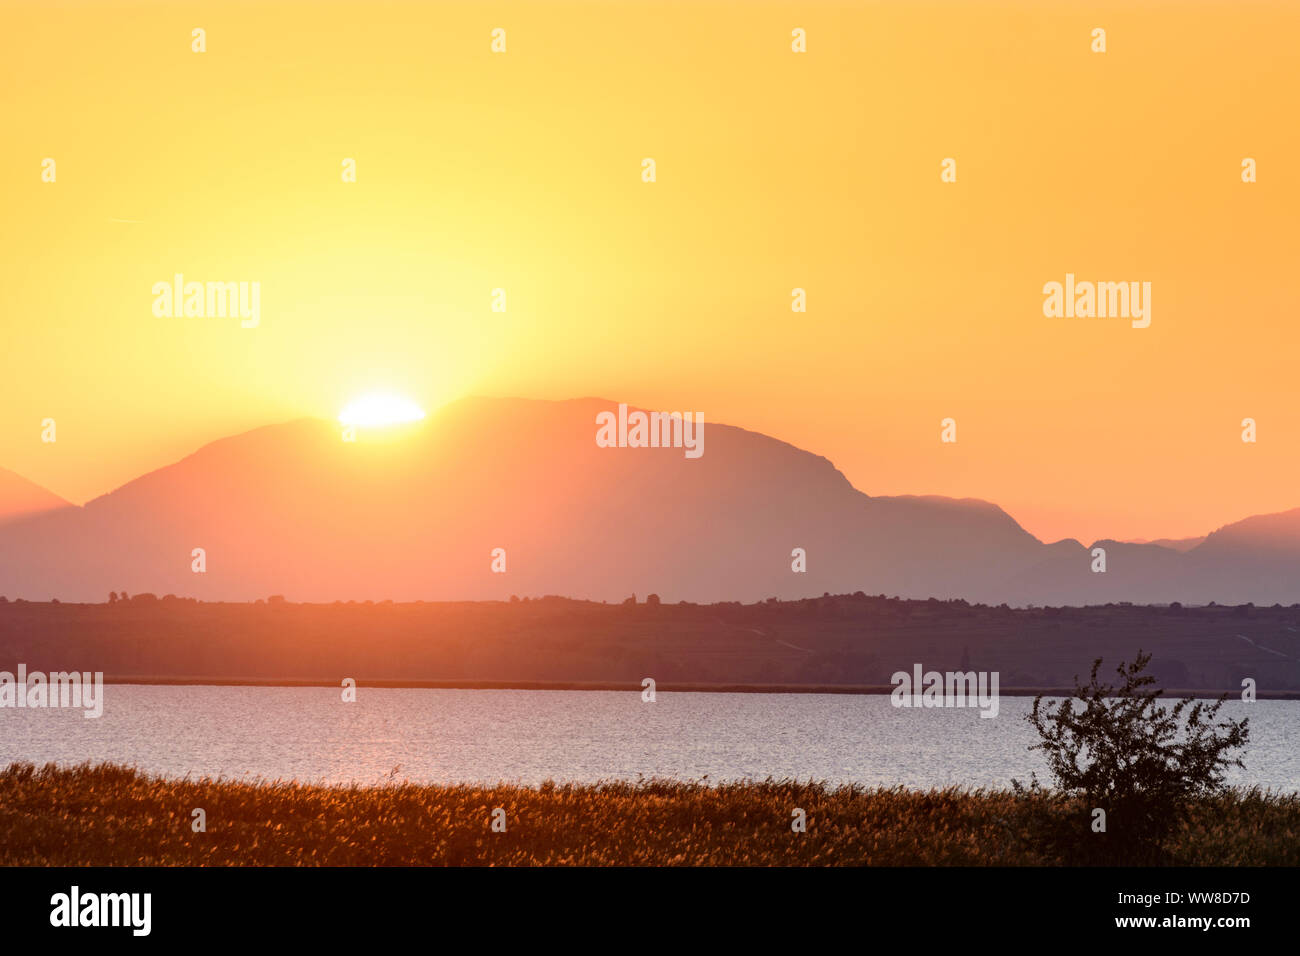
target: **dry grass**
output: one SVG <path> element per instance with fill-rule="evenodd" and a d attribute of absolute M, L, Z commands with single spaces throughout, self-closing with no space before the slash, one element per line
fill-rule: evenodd
<path fill-rule="evenodd" d="M 328 787 L 293 784 L 160 780 L 114 764 L 61 768 L 16 764 L 0 771 L 0 864 L 19 865 L 1040 865 L 1097 862 L 1098 835 L 1090 832 L 1088 807 L 1058 795 L 948 789 L 940 791 L 874 790 L 774 781 L 716 786 L 656 781 L 585 786 L 497 787 L 394 785 L 374 787 Z M 1239 791 L 1192 806 L 1188 821 L 1166 846 L 1167 863 L 1186 865 L 1300 865 L 1300 796 Z M 791 810 L 797 806 L 807 811 L 807 833 L 791 832 Z M 507 832 L 491 833 L 490 816 L 496 806 L 507 811 Z M 206 809 L 207 832 L 192 832 L 192 809 Z"/>

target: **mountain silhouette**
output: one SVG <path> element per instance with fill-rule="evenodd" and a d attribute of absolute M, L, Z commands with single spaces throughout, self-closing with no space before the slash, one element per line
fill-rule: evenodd
<path fill-rule="evenodd" d="M 344 441 L 338 424 L 310 419 L 265 427 L 217 441 L 82 506 L 17 517 L 0 526 L 0 594 L 37 600 L 103 601 L 110 590 L 169 593 L 209 600 L 249 600 L 282 593 L 297 601 L 371 600 L 479 600 L 550 594 L 610 601 L 653 592 L 666 601 L 748 601 L 850 592 L 1014 604 L 1300 602 L 1300 511 L 1252 518 L 1220 529 L 1186 552 L 1156 544 L 1040 542 L 998 507 L 985 501 L 927 496 L 872 497 L 856 490 L 827 459 L 740 427 L 706 423 L 703 456 L 689 459 L 681 448 L 606 448 L 596 445 L 596 415 L 618 405 L 598 398 L 560 401 L 472 398 L 453 402 L 419 424 L 359 433 L 356 442 Z M 1092 547 L 1106 548 L 1107 571 L 1094 574 Z M 792 572 L 794 548 L 806 552 L 806 573 Z M 504 549 L 505 573 L 492 573 L 493 550 Z M 194 573 L 195 549 L 201 549 L 206 571 Z"/>
<path fill-rule="evenodd" d="M 74 507 L 71 503 L 13 472 L 0 468 L 0 525 L 64 508 Z"/>

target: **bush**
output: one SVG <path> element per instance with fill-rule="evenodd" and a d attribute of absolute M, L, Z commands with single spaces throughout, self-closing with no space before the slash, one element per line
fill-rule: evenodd
<path fill-rule="evenodd" d="M 1076 684 L 1075 695 L 1049 706 L 1039 694 L 1027 718 L 1042 738 L 1030 748 L 1044 751 L 1055 785 L 1066 794 L 1082 796 L 1089 812 L 1088 818 L 1067 823 L 1068 831 L 1043 834 L 1049 842 L 1074 846 L 1088 862 L 1159 862 L 1165 859 L 1164 841 L 1185 821 L 1190 801 L 1223 793 L 1227 768 L 1244 764 L 1231 753 L 1248 742 L 1248 718 L 1237 721 L 1216 719 L 1227 695 L 1212 704 L 1187 698 L 1172 704 L 1158 700 L 1163 691 L 1152 688 L 1156 679 L 1145 671 L 1152 655 L 1139 652 L 1134 661 L 1116 668 L 1123 683 L 1118 688 L 1098 682 L 1101 658 L 1093 662 L 1088 686 Z M 1105 830 L 1094 830 L 1095 809 L 1105 810 Z M 1017 793 L 1026 789 L 1014 782 Z"/>

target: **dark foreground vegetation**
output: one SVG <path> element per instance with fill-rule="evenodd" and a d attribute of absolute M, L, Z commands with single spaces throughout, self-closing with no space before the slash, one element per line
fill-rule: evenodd
<path fill-rule="evenodd" d="M 1054 792 L 869 790 L 787 782 L 716 785 L 654 781 L 586 786 L 496 787 L 392 785 L 373 787 L 328 787 L 293 784 L 163 780 L 111 765 L 58 768 L 16 764 L 0 771 L 0 864 L 15 865 L 848 865 L 1086 865 L 1133 862 L 1178 865 L 1300 865 L 1300 796 L 1235 790 L 1195 800 L 1154 857 L 1133 858 L 1135 843 L 1124 834 L 1124 821 L 1112 816 L 1107 833 L 1095 833 L 1088 801 Z M 806 833 L 792 830 L 796 807 L 806 813 Z M 495 808 L 505 810 L 505 832 L 492 831 Z M 195 832 L 195 808 L 206 813 L 206 832 Z"/>

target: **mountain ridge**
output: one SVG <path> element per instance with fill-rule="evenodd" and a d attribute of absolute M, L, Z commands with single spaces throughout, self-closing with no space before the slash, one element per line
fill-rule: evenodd
<path fill-rule="evenodd" d="M 0 525 L 57 510 L 76 506 L 45 488 L 10 470 L 0 467 Z"/>
<path fill-rule="evenodd" d="M 932 495 L 870 496 L 854 487 L 829 459 L 757 431 L 706 421 L 703 457 L 691 460 L 676 448 L 599 448 L 595 442 L 595 412 L 616 409 L 618 403 L 595 398 L 556 401 L 471 397 L 446 404 L 423 422 L 343 441 L 340 425 L 302 417 L 217 439 L 90 501 L 0 524 L 0 594 L 102 600 L 109 590 L 169 592 L 211 600 L 246 600 L 282 592 L 298 599 L 474 600 L 543 593 L 606 601 L 653 590 L 672 601 L 787 599 L 853 591 L 1013 604 L 1292 602 L 1300 596 L 1300 508 L 1223 525 L 1186 552 L 1155 543 L 1040 541 L 993 501 Z M 1093 548 L 1106 548 L 1107 572 L 1093 573 Z M 495 548 L 505 548 L 506 573 L 491 571 Z M 804 548 L 806 572 L 794 573 L 795 548 Z M 206 571 L 194 574 L 195 548 L 202 548 Z"/>

